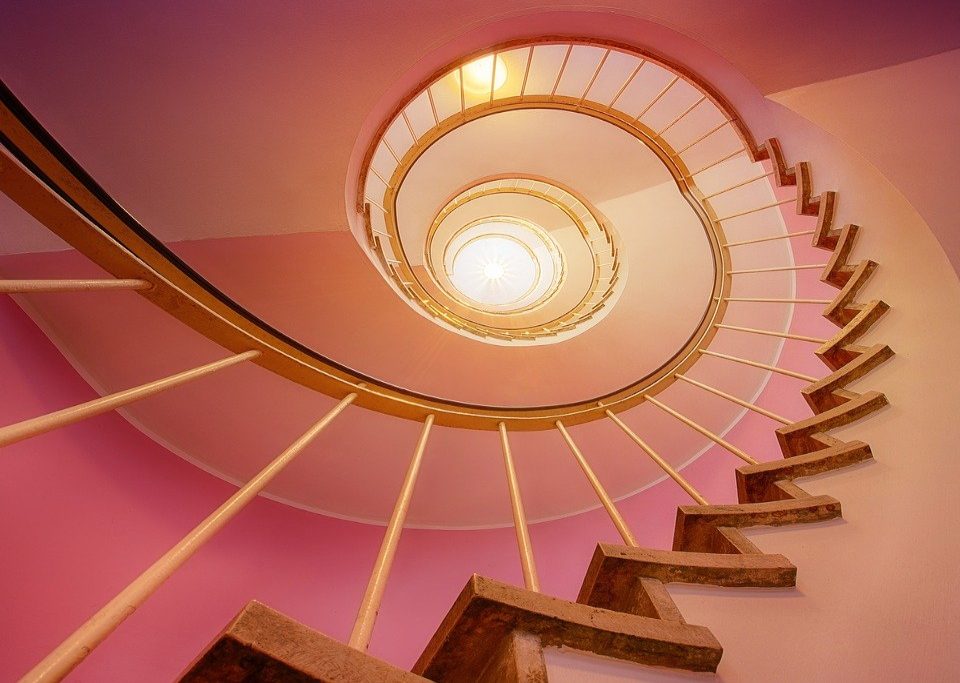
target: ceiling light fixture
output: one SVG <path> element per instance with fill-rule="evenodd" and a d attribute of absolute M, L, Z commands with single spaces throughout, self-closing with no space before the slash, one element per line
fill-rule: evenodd
<path fill-rule="evenodd" d="M 504 61 L 500 56 L 488 55 L 470 62 L 462 67 L 464 88 L 472 93 L 491 93 L 491 87 L 494 92 L 502 87 L 507 81 L 507 69 Z"/>
<path fill-rule="evenodd" d="M 450 277 L 456 289 L 472 301 L 482 306 L 495 308 L 510 305 L 528 295 L 539 283 L 542 274 L 536 253 L 516 237 L 498 231 L 505 225 L 495 219 L 478 225 L 479 233 L 458 248 L 452 262 Z M 505 224 L 509 228 L 516 224 Z"/>

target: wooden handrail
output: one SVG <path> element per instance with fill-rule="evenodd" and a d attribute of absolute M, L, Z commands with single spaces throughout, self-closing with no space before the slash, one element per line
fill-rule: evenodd
<path fill-rule="evenodd" d="M 0 293 L 12 294 L 17 293 L 74 292 L 108 290 L 140 290 L 150 288 L 151 284 L 145 280 L 133 279 L 61 279 L 57 280 L 24 279 L 20 280 L 0 280 Z"/>
<path fill-rule="evenodd" d="M 722 271 L 718 267 L 711 306 L 687 344 L 670 359 L 671 365 L 609 393 L 566 404 L 521 407 L 472 404 L 426 395 L 366 376 L 297 342 L 251 314 L 202 278 L 144 228 L 89 176 L 29 113 L 6 88 L 0 87 L 0 125 L 5 149 L 0 160 L 0 188 L 36 218 L 119 279 L 137 278 L 152 284 L 143 295 L 218 344 L 237 352 L 254 346 L 263 352 L 256 363 L 290 380 L 339 399 L 347 393 L 358 393 L 357 405 L 407 419 L 421 420 L 434 413 L 438 425 L 492 430 L 503 420 L 511 429 L 536 430 L 551 428 L 558 418 L 570 425 L 591 421 L 603 415 L 597 408 L 599 401 L 620 411 L 640 402 L 644 393 L 657 392 L 672 382 L 672 373 L 686 370 L 696 357 L 695 346 L 707 343 L 714 333 L 713 325 L 722 314 L 723 302 L 714 298 L 725 290 Z M 746 154 L 751 161 L 759 160 L 761 151 L 729 102 L 698 76 L 677 65 L 666 65 L 674 82 L 688 81 L 722 112 L 743 145 L 730 154 Z M 691 177 L 681 162 L 671 159 L 670 145 L 642 126 L 635 132 L 667 165 L 688 201 L 692 201 L 702 221 L 713 224 L 692 191 Z M 605 103 L 582 103 L 591 115 L 614 125 L 629 125 L 628 121 L 605 110 Z M 591 40 L 590 44 L 640 55 L 657 64 L 664 60 L 627 44 Z M 530 46 L 530 41 L 520 40 L 486 50 L 482 54 Z M 712 247 L 719 251 L 722 233 L 710 237 Z M 558 108 L 577 108 L 561 98 L 555 103 Z M 362 210 L 363 192 L 356 197 Z M 539 102 L 520 105 L 541 107 Z"/>
<path fill-rule="evenodd" d="M 95 183 L 24 110 L 12 111 L 12 95 L 0 89 L 0 130 L 7 138 L 0 147 L 0 189 L 35 218 L 119 279 L 140 279 L 152 284 L 142 295 L 219 345 L 238 352 L 257 346 L 262 352 L 255 362 L 269 370 L 305 386 L 339 399 L 347 393 L 358 393 L 357 405 L 419 422 L 434 413 L 438 425 L 494 430 L 501 420 L 518 430 L 552 429 L 554 421 L 561 418 L 567 424 L 577 424 L 600 418 L 599 401 L 625 409 L 640 402 L 642 393 L 658 390 L 672 382 L 671 370 L 683 370 L 695 361 L 695 346 L 712 338 L 714 318 L 707 318 L 687 346 L 676 355 L 675 365 L 610 393 L 572 403 L 531 407 L 493 406 L 452 401 L 416 392 L 378 380 L 338 363 L 293 340 L 245 310 L 204 279 L 155 238 Z"/>
<path fill-rule="evenodd" d="M 574 403 L 531 407 L 491 406 L 464 403 L 418 393 L 364 375 L 319 354 L 279 332 L 240 307 L 197 274 L 129 215 L 73 160 L 5 88 L 0 88 L 0 117 L 5 149 L 0 157 L 0 188 L 41 222 L 120 279 L 141 279 L 152 286 L 143 295 L 210 339 L 237 352 L 254 346 L 262 351 L 256 363 L 291 380 L 334 397 L 356 392 L 358 405 L 408 419 L 422 420 L 434 413 L 438 425 L 491 429 L 503 421 L 512 429 L 546 429 L 559 419 L 569 426 L 601 418 L 600 403 L 620 411 L 642 402 L 642 395 L 658 392 L 673 381 L 673 374 L 687 370 L 697 358 L 696 349 L 709 342 L 726 302 L 723 273 L 718 269 L 712 301 L 716 302 L 686 345 L 671 360 L 672 365 L 606 395 L 591 397 Z M 713 163 L 744 153 L 754 162 L 763 156 L 727 101 L 691 74 L 673 69 L 702 90 L 724 112 L 745 145 Z M 671 158 L 670 146 L 660 139 L 652 148 L 675 175 L 678 186 L 689 186 L 691 174 Z M 616 125 L 620 119 L 595 109 L 591 115 Z M 711 238 L 717 250 L 724 241 L 720 232 Z M 168 305 L 173 299 L 180 304 L 173 309 Z"/>

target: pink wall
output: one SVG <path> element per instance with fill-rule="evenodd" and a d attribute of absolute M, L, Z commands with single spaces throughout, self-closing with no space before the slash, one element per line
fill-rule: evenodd
<path fill-rule="evenodd" d="M 956 228 L 956 196 L 943 190 L 942 179 L 952 176 L 960 141 L 960 89 L 953 87 L 954 76 L 960 69 L 960 49 L 938 55 L 773 94 L 770 98 L 799 114 L 852 147 L 862 154 L 888 178 L 922 216 L 938 239 L 954 270 L 960 272 L 960 232 Z M 887 106 L 891 93 L 897 93 L 897 107 Z M 936 131 L 936 134 L 917 135 L 916 131 Z"/>

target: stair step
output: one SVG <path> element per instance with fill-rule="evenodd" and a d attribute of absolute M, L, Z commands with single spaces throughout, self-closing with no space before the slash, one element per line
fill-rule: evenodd
<path fill-rule="evenodd" d="M 715 671 L 722 654 L 722 647 L 708 629 L 675 621 L 628 614 L 567 601 L 515 587 L 490 579 L 474 575 L 465 587 L 412 670 L 430 679 L 446 683 L 473 682 L 483 679 L 485 671 L 517 634 L 523 633 L 528 655 L 530 642 L 538 643 L 540 648 L 561 646 L 627 661 L 699 671 Z"/>
<path fill-rule="evenodd" d="M 366 683 L 372 681 L 387 683 L 424 683 L 425 679 L 363 653 L 324 635 L 256 601 L 251 601 L 192 664 L 180 679 L 181 683 L 248 683 L 253 680 L 274 683 Z"/>
<path fill-rule="evenodd" d="M 721 528 L 741 529 L 757 526 L 777 526 L 824 521 L 841 517 L 841 507 L 839 501 L 830 496 L 807 496 L 800 499 L 730 505 L 684 506 L 678 508 L 674 540 L 674 550 L 722 553 L 730 551 L 730 539 L 721 532 Z"/>
<path fill-rule="evenodd" d="M 605 544 L 598 544 L 584 579 L 578 602 L 601 608 L 634 613 L 645 604 L 651 586 L 643 584 L 644 580 L 665 583 L 682 583 L 736 587 L 791 587 L 795 585 L 796 567 L 781 554 L 729 554 L 670 551 Z"/>

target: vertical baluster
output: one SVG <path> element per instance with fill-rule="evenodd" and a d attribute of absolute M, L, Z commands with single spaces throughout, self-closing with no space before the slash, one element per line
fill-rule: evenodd
<path fill-rule="evenodd" d="M 675 470 L 644 441 L 609 409 L 604 412 L 614 423 L 618 425 L 625 434 L 646 452 L 663 471 L 675 481 L 700 505 L 709 505 L 708 501 L 688 482 Z"/>
<path fill-rule="evenodd" d="M 502 421 L 498 425 L 506 472 L 521 562 L 525 585 L 528 590 L 539 592 L 540 588 L 524 510 L 507 434 L 506 425 Z"/>
<path fill-rule="evenodd" d="M 434 414 L 429 414 L 426 419 L 389 522 L 350 637 L 349 646 L 365 652 L 368 647 L 396 550 L 412 497 L 430 430 L 434 420 Z"/>
<path fill-rule="evenodd" d="M 21 683 L 38 683 L 44 681 L 59 681 L 72 671 L 80 662 L 128 617 L 168 578 L 218 531 L 259 494 L 268 483 L 290 462 L 341 412 L 356 399 L 357 394 L 352 393 L 347 396 L 237 492 L 78 629 L 21 679 Z"/>
<path fill-rule="evenodd" d="M 819 380 L 815 377 L 784 368 L 764 363 L 704 349 L 700 349 L 699 352 L 704 355 L 712 356 L 749 366 L 766 370 L 786 376 L 813 383 Z"/>
<path fill-rule="evenodd" d="M 828 340 L 826 339 L 784 332 L 729 325 L 718 323 L 714 326 L 719 329 L 724 329 L 762 335 L 796 340 L 820 344 L 825 344 Z"/>
<path fill-rule="evenodd" d="M 109 395 L 38 417 L 0 428 L 0 446 L 5 446 L 33 436 L 38 435 L 123 406 L 171 388 L 213 373 L 219 370 L 259 356 L 260 351 L 248 351 L 158 380 Z"/>
<path fill-rule="evenodd" d="M 792 421 L 754 404 L 741 399 L 713 387 L 692 379 L 680 374 L 675 374 L 676 378 L 703 389 L 718 396 L 726 399 L 743 407 L 782 423 L 786 425 L 792 424 Z"/>
<path fill-rule="evenodd" d="M 731 453 L 749 464 L 758 464 L 757 461 L 740 449 L 716 434 L 676 411 L 651 396 L 645 395 L 644 399 L 666 412 L 701 434 L 705 436 Z"/>
<path fill-rule="evenodd" d="M 562 422 L 558 420 L 555 424 L 560 432 L 601 502 L 627 546 L 637 547 L 638 543 L 610 497 Z"/>

